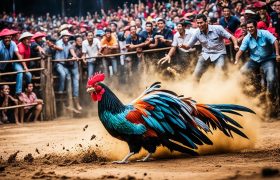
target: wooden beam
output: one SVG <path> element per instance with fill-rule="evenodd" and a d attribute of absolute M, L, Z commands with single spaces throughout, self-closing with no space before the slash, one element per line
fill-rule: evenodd
<path fill-rule="evenodd" d="M 19 73 L 23 73 L 27 71 L 25 70 L 21 71 L 13 72 L 10 72 L 0 73 L 1 76 L 8 75 L 13 75 Z M 29 69 L 28 72 L 41 71 L 45 69 L 43 68 L 36 68 L 32 69 Z"/>
<path fill-rule="evenodd" d="M 34 106 L 38 104 L 39 103 L 30 103 L 32 104 L 27 104 L 17 105 L 4 107 L 0 107 L 0 110 L 4 110 L 17 108 L 21 107 Z"/>

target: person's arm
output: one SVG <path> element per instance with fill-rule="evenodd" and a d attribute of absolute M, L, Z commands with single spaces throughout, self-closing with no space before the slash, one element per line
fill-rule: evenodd
<path fill-rule="evenodd" d="M 104 17 L 107 17 L 107 15 L 104 10 L 105 9 L 101 9 L 101 12 Z"/>
<path fill-rule="evenodd" d="M 172 40 L 161 38 L 158 39 L 167 46 L 171 46 L 172 42 Z"/>
<path fill-rule="evenodd" d="M 24 49 L 22 46 L 18 45 L 18 52 L 20 55 L 23 55 L 25 50 Z M 21 63 L 25 71 L 28 72 L 28 68 L 26 64 L 26 62 L 22 61 Z M 23 57 L 21 56 L 22 58 L 19 60 L 23 60 Z"/>
<path fill-rule="evenodd" d="M 168 65 L 171 61 L 171 58 L 175 52 L 177 48 L 176 46 L 172 46 L 167 55 L 164 55 L 166 56 L 162 58 L 156 63 L 160 65 L 161 65 L 165 63 L 166 62 L 168 62 Z"/>
<path fill-rule="evenodd" d="M 74 46 L 76 45 L 73 45 L 69 50 L 70 53 L 72 57 L 72 59 L 77 59 L 78 57 L 75 52 Z"/>
<path fill-rule="evenodd" d="M 275 52 L 276 56 L 276 61 L 278 62 L 280 61 L 279 46 L 279 42 L 275 36 L 273 34 L 266 30 L 262 31 L 262 33 L 266 40 L 272 45 L 274 45 Z"/>
<path fill-rule="evenodd" d="M 55 45 L 53 47 L 54 50 L 62 51 L 63 50 L 62 43 L 61 41 L 57 41 Z"/>
<path fill-rule="evenodd" d="M 173 38 L 173 35 L 171 29 L 168 33 L 167 37 L 166 38 L 162 37 L 158 39 L 163 43 L 165 44 L 163 45 L 170 46 L 171 46 Z"/>
<path fill-rule="evenodd" d="M 237 52 L 239 50 L 238 41 L 233 35 L 229 38 L 232 40 L 232 41 L 234 45 L 234 48 Z"/>
<path fill-rule="evenodd" d="M 243 53 L 243 51 L 239 50 L 238 50 L 237 54 L 236 52 L 235 60 L 234 64 L 237 64 L 238 63 L 240 58 Z"/>
<path fill-rule="evenodd" d="M 26 62 L 21 62 L 22 65 L 26 73 L 27 72 L 29 71 L 29 70 L 26 64 Z"/>
<path fill-rule="evenodd" d="M 246 51 L 249 46 L 249 40 L 248 36 L 244 36 L 246 37 L 244 38 L 240 47 L 237 53 L 236 52 L 235 60 L 234 64 L 237 64 L 239 60 L 243 53 L 244 52 Z"/>
<path fill-rule="evenodd" d="M 18 51 L 13 52 L 15 53 L 16 57 L 20 60 L 22 60 L 23 59 L 21 55 Z"/>
<path fill-rule="evenodd" d="M 155 38 L 154 41 L 154 43 L 150 43 L 149 46 L 149 48 L 154 48 L 158 46 L 158 38 Z"/>
<path fill-rule="evenodd" d="M 112 46 L 108 46 L 108 48 L 115 50 L 115 49 L 119 49 L 119 46 L 117 42 L 116 38 L 112 38 L 115 40 L 113 40 L 114 42 Z"/>
<path fill-rule="evenodd" d="M 181 0 L 181 9 L 184 10 L 185 8 L 185 1 L 183 0 Z"/>
<path fill-rule="evenodd" d="M 129 51 L 130 50 L 133 50 L 138 48 L 142 48 L 148 45 L 150 43 L 146 41 L 145 41 L 143 37 L 139 35 L 138 39 L 139 37 L 139 44 L 134 44 L 136 45 L 129 43 L 127 47 Z M 128 40 L 127 42 L 129 42 Z"/>
<path fill-rule="evenodd" d="M 62 51 L 63 49 L 63 48 L 55 44 L 51 47 L 55 50 Z"/>
<path fill-rule="evenodd" d="M 36 99 L 35 102 L 39 104 L 43 104 L 43 100 L 41 99 Z"/>
<path fill-rule="evenodd" d="M 238 44 L 237 39 L 222 27 L 223 26 L 218 26 L 218 27 L 217 31 L 218 29 L 218 34 L 223 37 L 229 39 L 231 39 L 233 41 L 234 47 L 234 48 L 237 52 L 239 48 Z"/>
<path fill-rule="evenodd" d="M 38 45 L 35 49 L 42 55 L 46 54 L 45 53 L 45 50 L 40 46 Z"/>
<path fill-rule="evenodd" d="M 279 49 L 279 45 L 278 40 L 275 40 L 274 43 L 275 52 L 276 56 L 276 61 L 279 62 L 280 62 L 280 58 Z"/>
<path fill-rule="evenodd" d="M 187 50 L 193 47 L 198 40 L 198 33 L 200 33 L 199 29 L 198 31 L 197 29 L 196 32 L 194 32 L 192 36 L 188 42 L 186 43 L 188 44 L 182 44 L 177 47 L 185 49 Z"/>
<path fill-rule="evenodd" d="M 135 50 L 137 48 L 141 48 L 147 45 L 145 44 L 147 43 L 141 43 L 139 44 L 135 44 L 137 45 L 131 44 L 127 44 L 127 49 L 130 51 Z"/>
<path fill-rule="evenodd" d="M 119 49 L 119 48 L 118 44 L 115 44 L 111 46 L 108 46 L 108 48 L 113 49 Z"/>
<path fill-rule="evenodd" d="M 10 95 L 8 95 L 8 99 L 9 97 L 13 102 L 17 104 L 18 103 L 18 99 L 15 98 Z"/>

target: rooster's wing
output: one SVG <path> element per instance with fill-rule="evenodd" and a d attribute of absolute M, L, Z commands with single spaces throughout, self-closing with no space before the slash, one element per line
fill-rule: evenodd
<path fill-rule="evenodd" d="M 237 105 L 227 104 L 212 105 L 198 104 L 194 101 L 188 98 L 183 98 L 171 91 L 160 89 L 160 83 L 156 81 L 153 85 L 146 89 L 142 95 L 127 106 L 127 111 L 125 117 L 128 123 L 138 128 L 134 133 L 141 134 L 145 137 L 158 137 L 164 141 L 170 143 L 174 146 L 178 146 L 179 148 L 192 149 L 197 149 L 197 145 L 201 145 L 206 144 L 211 145 L 212 141 L 204 134 L 212 131 L 211 129 L 220 129 L 226 136 L 233 137 L 231 132 L 233 132 L 247 139 L 247 136 L 237 128 L 242 128 L 241 125 L 223 113 L 224 112 L 238 115 L 242 115 L 235 111 L 244 111 L 254 113 L 253 111 L 245 107 Z"/>

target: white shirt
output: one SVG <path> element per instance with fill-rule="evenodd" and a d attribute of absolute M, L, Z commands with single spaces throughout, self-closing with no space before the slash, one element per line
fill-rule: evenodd
<path fill-rule="evenodd" d="M 180 36 L 180 33 L 178 32 L 177 31 L 173 38 L 172 45 L 174 47 L 176 47 L 183 44 L 187 44 L 187 43 L 191 38 L 193 36 L 193 32 L 189 31 L 188 32 L 186 28 L 185 33 L 185 35 L 184 36 Z M 184 52 L 189 52 L 195 50 L 194 48 L 187 50 L 186 50 L 182 48 L 178 49 Z"/>
<path fill-rule="evenodd" d="M 207 60 L 210 58 L 211 61 L 214 61 L 218 59 L 222 54 L 226 54 L 226 51 L 223 39 L 225 38 L 229 39 L 231 36 L 231 34 L 225 30 L 222 26 L 218 25 L 208 25 L 208 32 L 209 33 L 205 34 L 198 29 L 194 35 L 192 37 L 187 44 L 188 45 L 191 47 L 198 41 L 199 41 L 202 47 L 202 55 L 205 60 Z"/>
<path fill-rule="evenodd" d="M 86 55 L 86 57 L 90 57 L 97 56 L 100 49 L 101 49 L 101 45 L 99 40 L 96 38 L 94 38 L 93 41 L 92 45 L 90 47 L 88 40 L 84 40 L 82 43 L 82 53 L 85 53 Z M 87 62 L 91 62 L 95 61 L 95 58 L 92 58 L 87 60 L 89 61 Z"/>

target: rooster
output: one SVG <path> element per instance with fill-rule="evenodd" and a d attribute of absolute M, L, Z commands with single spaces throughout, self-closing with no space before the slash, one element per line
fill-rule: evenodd
<path fill-rule="evenodd" d="M 177 151 L 191 155 L 199 155 L 196 151 L 199 145 L 207 144 L 212 146 L 212 141 L 205 135 L 213 130 L 219 129 L 227 136 L 233 138 L 233 133 L 248 139 L 248 137 L 239 129 L 243 127 L 237 122 L 223 113 L 227 113 L 242 116 L 238 111 L 254 113 L 251 109 L 242 106 L 231 104 L 197 104 L 194 100 L 180 96 L 173 92 L 168 90 L 160 89 L 160 82 L 156 82 L 149 87 L 137 98 L 128 105 L 123 104 L 111 90 L 102 82 L 105 78 L 104 74 L 97 73 L 90 78 L 87 83 L 87 92 L 90 94 L 93 101 L 98 101 L 98 114 L 102 123 L 110 135 L 127 143 L 130 151 L 128 155 L 121 161 L 114 161 L 114 163 L 128 163 L 128 159 L 133 155 L 137 153 L 143 148 L 148 151 L 147 156 L 137 161 L 148 161 L 151 156 L 156 150 L 157 147 L 161 145 L 166 147 L 172 151 Z"/>

